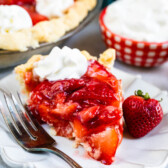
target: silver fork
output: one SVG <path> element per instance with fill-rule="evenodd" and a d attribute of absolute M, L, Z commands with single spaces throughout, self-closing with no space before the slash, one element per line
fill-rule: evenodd
<path fill-rule="evenodd" d="M 5 121 L 11 133 L 14 137 L 18 144 L 24 149 L 29 152 L 51 152 L 55 154 L 61 158 L 65 161 L 73 168 L 83 168 L 71 158 L 67 155 L 58 149 L 53 146 L 57 143 L 55 141 L 42 127 L 32 115 L 32 114 L 27 111 L 23 106 L 23 102 L 19 93 L 8 93 L 0 88 L 0 110 Z"/>

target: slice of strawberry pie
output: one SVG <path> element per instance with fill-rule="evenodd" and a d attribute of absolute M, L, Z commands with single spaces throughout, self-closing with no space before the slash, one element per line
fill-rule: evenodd
<path fill-rule="evenodd" d="M 111 164 L 114 160 L 114 158 L 117 148 L 121 142 L 123 129 L 122 114 L 122 110 L 121 106 L 122 102 L 122 94 L 121 81 L 111 74 L 109 70 L 111 69 L 115 56 L 113 49 L 109 49 L 104 52 L 97 61 L 96 57 L 93 57 L 85 51 L 80 52 L 79 50 L 66 47 L 62 48 L 55 47 L 48 56 L 44 57 L 40 55 L 33 56 L 26 64 L 16 67 L 15 71 L 20 82 L 24 92 L 28 95 L 27 106 L 30 111 L 39 121 L 47 123 L 54 128 L 55 135 L 62 136 L 75 139 L 76 145 L 83 145 L 89 156 L 105 164 Z"/>

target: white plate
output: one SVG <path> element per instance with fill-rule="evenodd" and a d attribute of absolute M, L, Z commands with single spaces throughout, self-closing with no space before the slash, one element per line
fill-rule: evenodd
<path fill-rule="evenodd" d="M 113 68 L 113 73 L 118 77 L 116 78 L 122 79 L 123 83 L 124 95 L 126 97 L 133 94 L 136 89 L 141 89 L 145 92 L 147 92 L 153 97 L 157 99 L 163 98 L 161 104 L 164 112 L 164 116 L 162 122 L 156 128 L 143 138 L 137 139 L 132 139 L 126 131 L 125 131 L 123 140 L 116 154 L 116 160 L 112 165 L 108 166 L 104 165 L 99 162 L 92 159 L 88 157 L 82 147 L 75 149 L 73 147 L 73 141 L 69 140 L 65 138 L 57 136 L 53 138 L 57 140 L 57 147 L 77 161 L 82 167 L 87 168 L 107 168 L 105 167 L 114 168 L 164 168 L 168 163 L 168 100 L 167 91 L 162 91 L 156 87 L 142 80 L 140 76 L 134 76 Z M 41 168 L 48 168 L 46 167 L 55 168 L 63 168 L 70 167 L 66 163 L 53 154 L 46 153 L 44 154 L 31 154 L 25 151 L 17 145 L 5 127 L 1 117 L 0 128 L 0 142 L 1 156 L 5 163 L 12 167 Z M 13 74 L 12 74 L 0 81 L 0 87 L 12 90 L 19 90 L 19 87 L 17 83 Z M 48 130 L 48 126 L 44 126 L 47 130 Z"/>

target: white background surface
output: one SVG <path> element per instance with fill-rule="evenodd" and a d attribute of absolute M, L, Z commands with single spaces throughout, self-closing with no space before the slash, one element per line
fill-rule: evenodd
<path fill-rule="evenodd" d="M 105 50 L 106 47 L 105 47 L 104 43 L 101 38 L 100 31 L 99 33 L 99 28 L 97 19 L 94 19 L 96 20 L 92 23 L 85 29 L 81 32 L 69 40 L 65 45 L 72 47 L 78 48 L 82 50 L 84 49 L 90 52 L 91 54 L 96 55 L 97 55 Z M 129 73 L 142 75 L 142 78 L 150 83 L 151 83 L 163 90 L 168 90 L 168 62 L 163 65 L 160 67 L 156 68 L 144 69 L 130 66 L 117 61 L 116 60 L 115 67 Z M 4 77 L 12 71 L 12 68 L 5 70 L 0 70 L 0 78 Z M 6 166 L 2 165 L 1 160 L 0 158 L 0 168 L 6 168 Z"/>

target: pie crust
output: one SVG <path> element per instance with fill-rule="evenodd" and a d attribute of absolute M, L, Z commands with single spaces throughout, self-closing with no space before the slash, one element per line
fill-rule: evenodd
<path fill-rule="evenodd" d="M 0 33 L 0 49 L 15 51 L 25 51 L 30 47 L 34 48 L 38 47 L 40 43 L 48 43 L 55 42 L 67 32 L 77 27 L 83 19 L 87 16 L 88 12 L 94 8 L 96 6 L 97 0 L 76 0 L 73 6 L 64 12 L 64 15 L 61 17 L 52 19 L 48 21 L 44 21 L 40 22 L 31 28 L 27 29 L 22 29 L 22 30 L 11 33 L 3 34 Z"/>
<path fill-rule="evenodd" d="M 26 72 L 32 72 L 32 71 L 34 67 L 35 62 L 37 62 L 41 60 L 41 59 L 45 57 L 41 55 L 33 55 L 27 62 L 27 63 L 20 65 L 15 68 L 15 72 L 17 80 L 20 82 L 22 92 L 27 95 L 29 94 L 29 92 L 26 88 L 24 78 Z M 108 49 L 101 54 L 100 55 L 99 60 L 97 57 L 90 55 L 86 50 L 80 52 L 85 56 L 87 60 L 91 60 L 92 59 L 96 60 L 103 65 L 110 71 L 113 66 L 115 59 L 115 50 L 113 49 Z"/>

